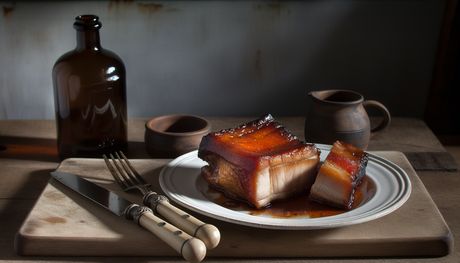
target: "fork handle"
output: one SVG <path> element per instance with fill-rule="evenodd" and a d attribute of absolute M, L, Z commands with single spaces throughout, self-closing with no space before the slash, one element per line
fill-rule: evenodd
<path fill-rule="evenodd" d="M 185 260 L 193 263 L 202 261 L 206 254 L 206 247 L 202 241 L 185 233 L 171 224 L 169 224 L 163 220 L 155 216 L 150 208 L 137 205 L 138 204 L 132 204 L 125 210 L 125 215 L 128 220 L 133 220 L 141 226 L 150 231 L 169 245 L 180 254 L 182 255 Z"/>
<path fill-rule="evenodd" d="M 183 230 L 190 235 L 202 240 L 205 245 L 207 249 L 213 249 L 219 244 L 220 240 L 220 232 L 217 227 L 213 225 L 204 223 L 191 215 L 174 206 L 170 204 L 168 199 L 164 196 L 152 192 L 144 197 L 144 205 L 151 207 L 155 211 L 159 213 L 167 219 L 174 225 Z"/>

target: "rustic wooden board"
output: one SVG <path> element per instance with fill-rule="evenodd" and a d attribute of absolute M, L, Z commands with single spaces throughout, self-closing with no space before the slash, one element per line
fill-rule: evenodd
<path fill-rule="evenodd" d="M 195 216 L 203 221 L 216 225 L 221 231 L 222 239 L 218 247 L 207 252 L 207 257 L 359 257 L 382 256 L 440 256 L 450 254 L 453 248 L 453 237 L 442 216 L 420 180 L 405 156 L 399 152 L 372 152 L 395 163 L 407 172 L 413 185 L 411 197 L 400 209 L 382 218 L 361 224 L 339 228 L 322 230 L 270 230 L 231 224 L 191 212 Z M 15 244 L 16 252 L 21 255 L 101 256 L 178 256 L 177 253 L 154 235 L 122 217 L 118 217 L 76 193 L 53 179 L 51 179 L 17 233 Z M 75 159 L 64 160 L 57 170 L 77 174 L 114 192 L 133 202 L 141 203 L 141 194 L 135 191 L 126 193 L 121 191 L 111 177 L 103 161 L 98 159 Z M 151 159 L 133 160 L 132 164 L 158 192 L 162 193 L 158 181 L 160 170 L 171 160 Z"/>

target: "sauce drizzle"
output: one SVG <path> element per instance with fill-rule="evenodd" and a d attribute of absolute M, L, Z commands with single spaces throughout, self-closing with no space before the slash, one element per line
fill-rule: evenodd
<path fill-rule="evenodd" d="M 208 186 L 206 193 L 204 193 L 209 200 L 216 204 L 231 210 L 238 211 L 245 211 L 250 215 L 256 216 L 263 215 L 267 215 L 272 217 L 285 219 L 290 218 L 298 218 L 302 217 L 311 218 L 316 218 L 336 215 L 347 212 L 346 210 L 332 206 L 327 204 L 319 203 L 315 201 L 308 200 L 309 191 L 294 198 L 276 201 L 260 209 L 257 209 L 245 201 L 237 200 L 227 196 L 222 192 Z M 354 199 L 352 209 L 354 209 L 366 203 L 375 195 L 376 187 L 375 182 L 366 176 L 365 175 L 354 194 Z"/>

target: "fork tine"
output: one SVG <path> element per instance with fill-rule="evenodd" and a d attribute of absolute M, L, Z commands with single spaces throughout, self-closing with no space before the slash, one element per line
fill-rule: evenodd
<path fill-rule="evenodd" d="M 118 163 L 112 154 L 109 154 L 113 162 L 118 170 L 119 174 L 121 178 L 120 178 L 123 182 L 128 188 L 133 186 L 137 184 L 132 180 L 132 175 L 130 175 L 129 171 L 127 171 L 125 166 L 121 161 L 117 153 L 115 153 L 119 161 Z"/>
<path fill-rule="evenodd" d="M 148 193 L 153 192 L 147 187 L 150 186 L 137 172 L 128 160 L 124 154 L 120 150 L 120 153 L 124 159 L 124 163 L 117 152 L 114 153 L 118 161 L 117 161 L 112 153 L 108 153 L 111 159 L 116 168 L 112 165 L 108 157 L 104 154 L 103 157 L 105 161 L 107 166 L 112 174 L 112 175 L 122 189 L 125 191 L 135 188 L 139 189 L 144 195 Z"/>
<path fill-rule="evenodd" d="M 106 165 L 110 171 L 112 175 L 122 189 L 126 189 L 125 188 L 130 186 L 126 185 L 125 181 L 120 178 L 118 174 L 114 168 L 111 164 L 106 155 L 104 153 L 103 157 L 105 161 Z M 112 158 L 113 160 L 113 157 Z"/>
<path fill-rule="evenodd" d="M 119 152 L 122 157 L 126 163 L 129 167 L 132 172 L 133 172 L 134 176 L 139 183 L 143 185 L 149 185 L 138 173 L 135 168 L 134 168 L 126 157 L 121 150 L 120 152 Z"/>
<path fill-rule="evenodd" d="M 132 169 L 130 169 L 127 165 L 125 161 L 124 163 L 116 151 L 115 153 L 114 153 L 118 160 L 121 165 L 126 173 L 125 175 L 129 176 L 128 177 L 124 177 L 131 183 L 131 186 L 142 185 L 142 184 L 133 174 Z"/>

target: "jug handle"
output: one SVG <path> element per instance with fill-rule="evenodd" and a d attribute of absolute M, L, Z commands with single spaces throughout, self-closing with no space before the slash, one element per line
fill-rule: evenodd
<path fill-rule="evenodd" d="M 363 107 L 370 106 L 375 107 L 379 109 L 383 114 L 384 119 L 383 120 L 377 127 L 371 130 L 370 138 L 371 138 L 382 132 L 389 126 L 391 119 L 390 113 L 384 105 L 377 101 L 371 100 L 367 100 L 363 101 Z"/>

